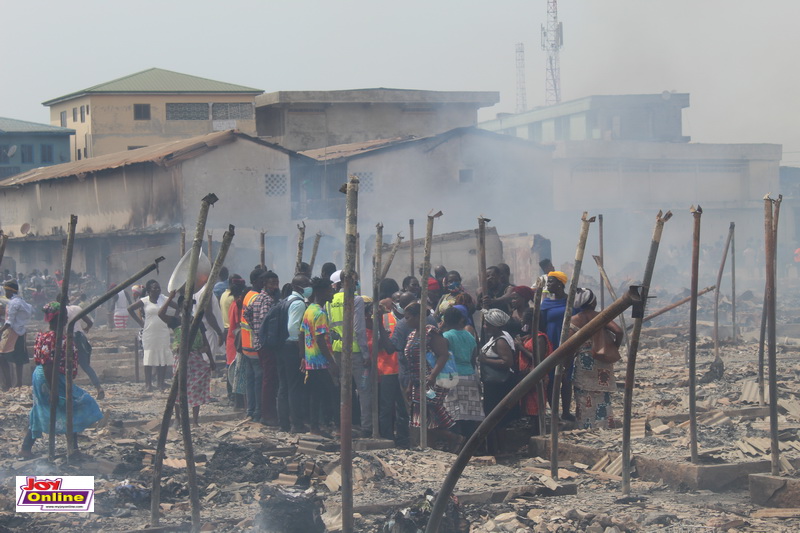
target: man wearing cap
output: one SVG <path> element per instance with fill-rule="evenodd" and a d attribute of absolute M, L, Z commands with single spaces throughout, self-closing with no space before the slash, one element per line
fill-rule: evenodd
<path fill-rule="evenodd" d="M 356 294 L 354 302 L 354 327 L 352 349 L 352 373 L 359 399 L 361 430 L 364 435 L 370 436 L 372 432 L 371 404 L 372 400 L 371 381 L 370 374 L 371 370 L 370 355 L 367 340 L 364 304 L 362 297 Z M 344 314 L 344 292 L 342 278 L 342 271 L 338 270 L 332 274 L 330 279 L 336 292 L 331 301 L 326 304 L 326 309 L 329 317 L 333 340 L 332 347 L 337 364 L 341 362 Z M 355 289 L 358 293 L 358 282 Z"/>
<path fill-rule="evenodd" d="M 12 388 L 12 378 L 9 364 L 13 362 L 16 366 L 16 387 L 22 387 L 22 375 L 23 365 L 27 363 L 29 359 L 25 345 L 25 336 L 27 325 L 32 315 L 32 306 L 23 300 L 19 294 L 19 287 L 16 281 L 10 280 L 4 283 L 3 287 L 6 297 L 9 301 L 6 307 L 6 316 L 4 324 L 0 329 L 0 374 L 2 374 L 2 386 L 4 391 Z"/>

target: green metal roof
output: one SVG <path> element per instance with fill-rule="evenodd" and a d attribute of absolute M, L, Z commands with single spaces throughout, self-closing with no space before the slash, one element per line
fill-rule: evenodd
<path fill-rule="evenodd" d="M 46 106 L 88 94 L 94 94 L 147 93 L 220 93 L 261 94 L 263 90 L 203 78 L 156 68 L 152 68 L 147 70 L 136 73 L 62 96 L 42 103 Z"/>
<path fill-rule="evenodd" d="M 31 122 L 3 117 L 0 117 L 0 135 L 11 133 L 40 134 L 56 134 L 71 135 L 75 133 L 75 130 L 51 125 Z"/>

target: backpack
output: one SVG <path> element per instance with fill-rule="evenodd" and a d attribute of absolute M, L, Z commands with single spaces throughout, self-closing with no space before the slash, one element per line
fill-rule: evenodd
<path fill-rule="evenodd" d="M 295 294 L 280 300 L 270 308 L 259 329 L 258 334 L 261 346 L 270 350 L 275 350 L 281 348 L 285 343 L 289 335 L 288 330 L 288 315 L 290 304 L 299 298 Z"/>

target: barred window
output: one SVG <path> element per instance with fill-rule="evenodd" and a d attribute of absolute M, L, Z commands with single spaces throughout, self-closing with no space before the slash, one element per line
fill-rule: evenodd
<path fill-rule="evenodd" d="M 208 104 L 204 103 L 166 103 L 166 120 L 208 120 Z"/>
<path fill-rule="evenodd" d="M 253 104 L 245 102 L 246 103 L 212 103 L 212 116 L 213 120 L 252 120 L 254 117 Z"/>
<path fill-rule="evenodd" d="M 265 174 L 265 191 L 267 196 L 285 196 L 288 190 L 287 175 L 285 174 Z"/>
<path fill-rule="evenodd" d="M 359 191 L 365 193 L 371 193 L 375 192 L 374 181 L 374 177 L 372 172 L 357 172 L 353 174 L 359 179 Z"/>

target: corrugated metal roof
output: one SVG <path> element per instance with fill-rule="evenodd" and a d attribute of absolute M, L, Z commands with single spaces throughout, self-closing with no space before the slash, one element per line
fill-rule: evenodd
<path fill-rule="evenodd" d="M 0 134 L 9 133 L 44 133 L 70 135 L 75 133 L 75 130 L 51 125 L 31 122 L 4 117 L 0 117 Z"/>
<path fill-rule="evenodd" d="M 264 92 L 259 89 L 222 82 L 157 68 L 153 68 L 93 86 L 42 103 L 46 106 L 87 94 L 118 93 L 236 93 L 257 95 Z"/>
<path fill-rule="evenodd" d="M 153 163 L 163 166 L 170 166 L 179 162 L 199 156 L 218 146 L 227 144 L 240 138 L 296 156 L 296 152 L 233 130 L 227 130 L 181 140 L 169 142 L 128 151 L 114 153 L 58 165 L 37 168 L 11 177 L 0 182 L 0 188 L 21 186 L 32 183 L 74 176 L 81 176 L 91 173 L 143 163 Z"/>
<path fill-rule="evenodd" d="M 411 136 L 406 136 L 387 139 L 380 139 L 356 143 L 343 144 L 300 152 L 303 155 L 310 157 L 319 161 L 327 161 L 344 158 L 382 148 L 414 140 L 418 138 Z"/>

